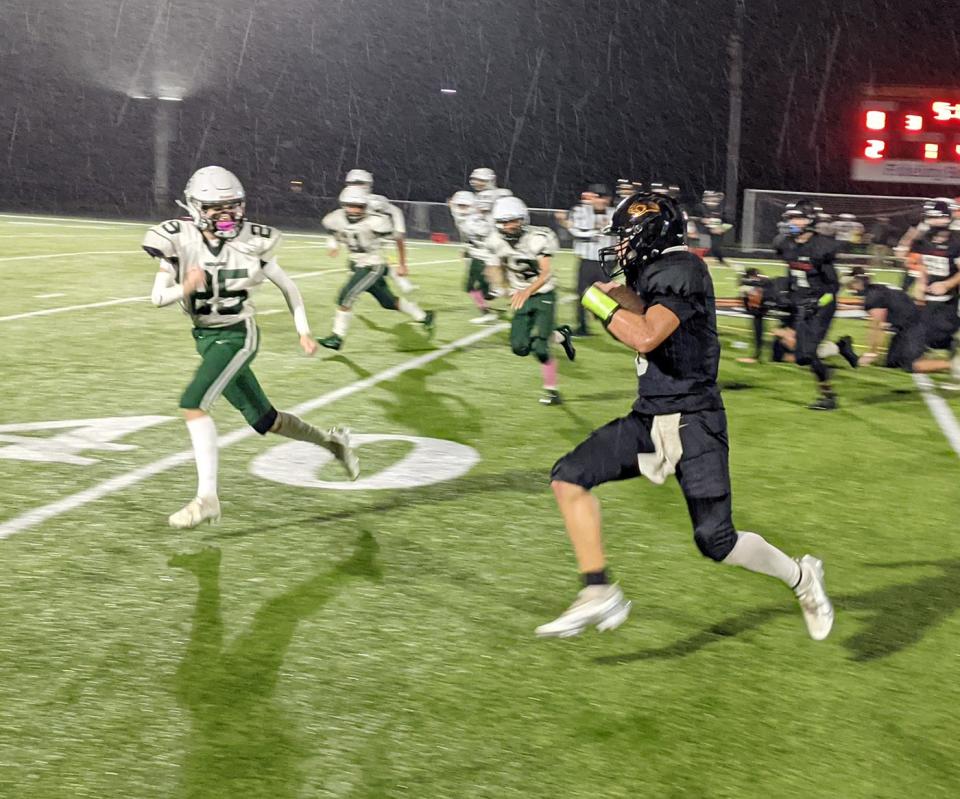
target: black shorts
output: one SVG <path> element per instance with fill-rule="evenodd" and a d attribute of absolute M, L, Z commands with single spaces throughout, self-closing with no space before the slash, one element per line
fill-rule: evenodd
<path fill-rule="evenodd" d="M 816 355 L 818 345 L 827 336 L 836 308 L 836 303 L 831 301 L 828 305 L 809 310 L 805 309 L 798 313 L 795 321 L 796 343 L 796 353 L 798 360 L 811 358 Z"/>
<path fill-rule="evenodd" d="M 627 416 L 617 419 L 594 431 L 588 438 L 555 464 L 551 475 L 552 479 L 570 483 L 589 489 L 604 483 L 640 477 L 638 454 L 655 452 L 650 432 L 654 417 L 633 411 Z M 681 414 L 680 435 L 683 453 L 675 471 L 684 496 L 688 498 L 708 498 L 723 497 L 731 493 L 728 460 L 728 438 L 725 411 L 721 409 Z"/>
<path fill-rule="evenodd" d="M 951 349 L 953 337 L 960 328 L 960 319 L 956 304 L 952 302 L 938 303 L 930 302 L 924 309 L 923 318 L 926 329 L 926 344 L 929 349 Z"/>
<path fill-rule="evenodd" d="M 913 372 L 913 363 L 918 359 L 922 358 L 927 349 L 926 332 L 923 324 L 919 322 L 905 329 L 896 332 L 890 343 L 885 362 L 886 367 L 900 369 L 909 372 Z"/>

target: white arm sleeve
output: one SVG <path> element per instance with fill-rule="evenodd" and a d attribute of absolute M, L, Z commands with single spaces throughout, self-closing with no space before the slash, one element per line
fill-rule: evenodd
<path fill-rule="evenodd" d="M 296 284 L 279 266 L 275 260 L 271 260 L 262 269 L 264 275 L 280 289 L 293 316 L 296 329 L 300 336 L 311 334 L 302 296 Z"/>
<path fill-rule="evenodd" d="M 157 307 L 162 307 L 173 303 L 183 299 L 183 287 L 175 282 L 175 278 L 172 270 L 165 269 L 161 268 L 156 274 L 151 296 L 152 303 Z M 162 260 L 160 264 L 166 264 Z"/>

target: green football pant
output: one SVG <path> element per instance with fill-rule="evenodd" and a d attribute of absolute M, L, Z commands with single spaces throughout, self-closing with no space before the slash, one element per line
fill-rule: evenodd
<path fill-rule="evenodd" d="M 486 264 L 480 259 L 472 258 L 468 260 L 468 270 L 465 288 L 465 292 L 480 291 L 486 295 L 489 290 L 489 283 L 486 277 L 485 272 Z"/>
<path fill-rule="evenodd" d="M 513 353 L 519 356 L 526 356 L 532 352 L 542 364 L 550 360 L 549 344 L 555 327 L 555 291 L 532 295 L 520 310 L 514 312 L 511 328 L 510 340 Z"/>
<path fill-rule="evenodd" d="M 180 403 L 181 408 L 208 411 L 221 394 L 236 408 L 240 411 L 250 425 L 256 427 L 258 423 L 274 410 L 250 367 L 259 349 L 259 331 L 253 319 L 249 319 L 244 322 L 224 328 L 193 328 L 193 335 L 197 350 L 203 360 L 183 394 Z"/>
<path fill-rule="evenodd" d="M 358 267 L 351 264 L 352 274 L 341 290 L 337 302 L 339 307 L 350 309 L 362 293 L 367 292 L 373 295 L 382 307 L 389 310 L 398 310 L 398 299 L 390 289 L 385 278 L 387 270 L 387 264 L 382 264 L 372 267 Z"/>

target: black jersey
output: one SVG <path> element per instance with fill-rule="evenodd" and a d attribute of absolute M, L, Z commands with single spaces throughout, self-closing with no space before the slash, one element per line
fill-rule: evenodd
<path fill-rule="evenodd" d="M 839 290 L 839 280 L 834 264 L 838 248 L 837 242 L 833 239 L 815 232 L 810 239 L 802 243 L 797 243 L 792 237 L 783 235 L 777 237 L 775 244 L 778 254 L 788 265 L 791 290 L 797 304 L 802 305 L 818 299 L 825 294 L 837 294 Z"/>
<path fill-rule="evenodd" d="M 656 415 L 717 409 L 724 407 L 717 382 L 720 348 L 717 336 L 714 289 L 706 264 L 697 256 L 682 248 L 667 250 L 662 257 L 646 266 L 638 279 L 637 292 L 647 307 L 662 305 L 674 313 L 680 321 L 678 329 L 653 351 L 637 357 L 638 395 L 634 408 L 638 413 Z"/>
<path fill-rule="evenodd" d="M 953 277 L 960 269 L 960 238 L 955 234 L 945 230 L 929 230 L 913 242 L 911 251 L 919 255 L 927 276 L 927 286 Z M 956 307 L 960 289 L 955 287 L 945 295 L 925 294 L 926 303 L 946 303 Z"/>
<path fill-rule="evenodd" d="M 887 324 L 899 332 L 920 323 L 921 315 L 919 309 L 907 293 L 899 288 L 881 284 L 869 285 L 864 296 L 864 309 L 868 311 L 879 308 L 887 310 Z"/>

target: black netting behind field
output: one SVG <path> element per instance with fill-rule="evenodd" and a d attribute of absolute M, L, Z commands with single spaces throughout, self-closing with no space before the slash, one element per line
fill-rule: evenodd
<path fill-rule="evenodd" d="M 745 191 L 743 211 L 743 231 L 742 244 L 745 250 L 770 248 L 778 230 L 778 224 L 787 205 L 801 198 L 809 198 L 816 202 L 835 219 L 841 214 L 853 214 L 864 227 L 864 244 L 870 244 L 870 235 L 885 217 L 888 221 L 888 237 L 896 239 L 920 219 L 924 197 L 897 197 L 866 195 L 843 195 L 751 190 Z"/>

